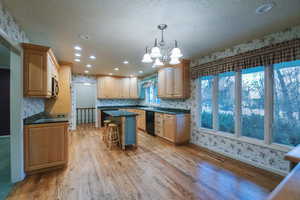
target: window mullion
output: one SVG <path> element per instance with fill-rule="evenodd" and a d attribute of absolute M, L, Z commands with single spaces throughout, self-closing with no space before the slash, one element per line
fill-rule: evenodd
<path fill-rule="evenodd" d="M 201 119 L 202 113 L 201 115 L 202 111 L 202 101 L 201 86 L 201 78 L 199 78 L 195 81 L 197 81 L 196 86 L 196 102 L 200 102 L 196 104 L 197 107 L 196 112 L 199 112 L 195 114 L 197 115 L 195 116 L 198 116 L 197 120 L 196 120 L 198 124 L 198 127 L 201 127 L 201 122 L 202 124 L 201 120 L 203 119 Z"/>
<path fill-rule="evenodd" d="M 265 107 L 264 112 L 265 110 L 264 127 L 264 140 L 265 144 L 271 144 L 272 142 L 272 131 L 273 111 L 273 85 L 274 81 L 273 76 L 273 66 L 271 65 L 265 67 L 265 100 L 264 105 Z"/>
<path fill-rule="evenodd" d="M 241 91 L 241 87 L 242 89 L 241 82 L 241 72 L 239 71 L 237 71 L 235 75 L 235 89 L 234 93 L 235 97 L 235 108 L 234 106 L 235 114 L 235 135 L 238 137 L 242 136 L 241 135 L 241 98 L 242 100 Z"/>
<path fill-rule="evenodd" d="M 214 130 L 218 130 L 219 129 L 218 112 L 218 84 L 219 78 L 218 76 L 214 76 L 213 83 L 212 101 L 213 123 L 213 128 Z"/>

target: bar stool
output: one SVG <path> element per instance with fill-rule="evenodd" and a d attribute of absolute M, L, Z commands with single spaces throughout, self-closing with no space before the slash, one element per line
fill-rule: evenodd
<path fill-rule="evenodd" d="M 120 145 L 119 130 L 119 128 L 117 124 L 111 123 L 108 126 L 108 144 L 110 149 L 111 149 L 113 144 L 117 144 Z"/>
<path fill-rule="evenodd" d="M 103 121 L 104 125 L 104 128 L 103 135 L 102 139 L 107 146 L 107 141 L 108 127 L 109 123 L 111 123 L 111 120 L 105 120 Z"/>

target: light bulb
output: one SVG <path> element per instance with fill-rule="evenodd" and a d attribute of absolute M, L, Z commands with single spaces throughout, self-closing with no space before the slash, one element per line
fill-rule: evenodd
<path fill-rule="evenodd" d="M 155 46 L 153 48 L 152 46 L 151 53 L 151 57 L 153 58 L 157 58 L 161 57 L 161 55 L 159 47 Z"/>
<path fill-rule="evenodd" d="M 180 63 L 179 58 L 173 57 L 172 56 L 170 61 L 169 64 L 174 65 L 175 65 Z"/>
<path fill-rule="evenodd" d="M 180 49 L 176 47 L 172 49 L 171 54 L 171 58 L 179 58 L 183 56 Z"/>
<path fill-rule="evenodd" d="M 159 58 L 156 58 L 154 65 L 157 66 L 163 66 L 164 65 L 160 60 Z"/>
<path fill-rule="evenodd" d="M 153 60 L 152 61 L 151 57 L 149 53 L 145 53 L 143 57 L 143 58 L 142 62 L 145 63 L 151 63 Z"/>

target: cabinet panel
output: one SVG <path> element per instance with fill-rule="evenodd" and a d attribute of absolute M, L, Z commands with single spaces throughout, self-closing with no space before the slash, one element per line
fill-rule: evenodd
<path fill-rule="evenodd" d="M 174 76 L 174 72 L 173 68 L 166 68 L 164 69 L 166 74 L 165 76 L 166 78 L 166 96 L 168 97 L 172 97 L 174 88 L 174 79 L 173 74 Z"/>
<path fill-rule="evenodd" d="M 68 152 L 68 146 L 67 123 L 52 123 L 54 124 L 49 124 L 35 125 L 25 126 L 25 140 L 24 144 L 25 148 L 25 171 L 30 173 L 35 170 L 47 169 L 48 168 L 65 164 L 67 162 Z"/>
<path fill-rule="evenodd" d="M 176 128 L 176 115 L 170 115 L 164 114 L 164 132 L 163 134 L 164 138 L 172 142 L 175 142 Z"/>
<path fill-rule="evenodd" d="M 164 136 L 163 131 L 163 114 L 159 113 L 155 113 L 155 135 L 162 137 Z"/>
<path fill-rule="evenodd" d="M 128 98 L 130 95 L 130 78 L 123 78 L 122 81 L 122 96 L 120 97 L 124 98 Z"/>
<path fill-rule="evenodd" d="M 184 84 L 183 80 L 184 80 L 183 76 L 184 74 L 183 69 L 184 68 L 179 65 L 178 65 L 174 67 L 173 72 L 174 77 L 174 81 L 173 96 L 178 97 L 182 97 L 184 94 L 183 90 Z"/>
<path fill-rule="evenodd" d="M 130 98 L 138 98 L 138 83 L 137 78 L 130 78 Z"/>
<path fill-rule="evenodd" d="M 166 70 L 162 69 L 160 71 L 159 69 L 158 76 L 158 96 L 161 97 L 165 96 L 165 86 L 166 82 L 165 77 L 165 71 Z"/>
<path fill-rule="evenodd" d="M 26 52 L 24 56 L 25 61 L 24 66 L 24 75 L 25 75 L 24 79 L 25 83 L 24 86 L 24 90 L 25 96 L 33 95 L 34 96 L 41 96 L 46 95 L 48 91 L 49 92 L 51 93 L 51 87 L 49 91 L 49 86 L 48 82 L 51 82 L 51 77 L 49 81 L 49 78 L 47 76 L 47 67 L 45 63 L 44 64 L 45 55 L 44 53 L 35 51 L 29 51 L 31 52 Z"/>

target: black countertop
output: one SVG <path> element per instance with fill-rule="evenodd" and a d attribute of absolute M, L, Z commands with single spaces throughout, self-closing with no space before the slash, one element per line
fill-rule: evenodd
<path fill-rule="evenodd" d="M 42 113 L 39 113 L 24 119 L 24 125 L 42 124 L 47 123 L 52 123 L 69 122 L 68 117 L 64 116 L 57 116 L 49 115 L 51 114 L 44 112 L 40 112 Z"/>
<path fill-rule="evenodd" d="M 180 109 L 169 108 L 155 107 L 144 106 L 136 105 L 119 105 L 121 106 L 118 105 L 114 106 L 99 106 L 98 109 L 103 110 L 107 110 L 130 109 L 139 109 L 147 111 L 151 111 L 156 112 L 170 114 L 189 114 L 190 112 L 190 110 Z"/>
<path fill-rule="evenodd" d="M 131 112 L 119 110 L 108 110 L 103 112 L 113 117 L 122 117 L 133 116 L 137 116 L 138 114 Z"/>

